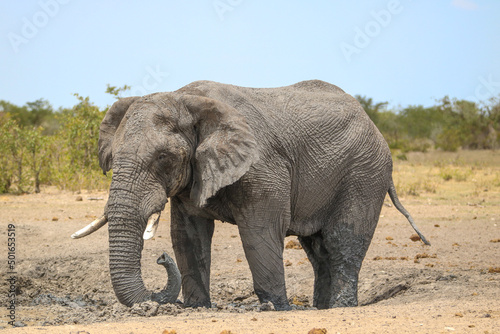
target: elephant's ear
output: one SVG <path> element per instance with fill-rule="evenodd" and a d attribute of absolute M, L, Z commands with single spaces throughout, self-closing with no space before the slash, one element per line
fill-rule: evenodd
<path fill-rule="evenodd" d="M 256 140 L 252 131 L 245 119 L 235 108 L 216 100 L 204 97 L 189 95 L 183 95 L 182 102 L 192 114 L 195 124 L 195 129 L 198 137 L 194 160 L 193 183 L 190 196 L 198 207 L 205 205 L 208 199 L 216 194 L 218 190 L 239 180 L 249 169 L 252 164 L 257 161 L 259 157 Z"/>
<path fill-rule="evenodd" d="M 139 97 L 128 97 L 126 98 L 122 98 L 114 103 L 107 112 L 100 126 L 99 141 L 98 140 L 99 156 L 99 162 L 104 174 L 111 169 L 112 163 L 112 145 L 114 136 L 117 129 L 131 104 L 136 101 Z"/>

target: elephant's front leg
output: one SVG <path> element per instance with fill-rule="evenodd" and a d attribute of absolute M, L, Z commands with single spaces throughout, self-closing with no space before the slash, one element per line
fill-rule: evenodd
<path fill-rule="evenodd" d="M 214 230 L 214 222 L 213 220 L 190 216 L 183 204 L 178 198 L 172 198 L 171 205 L 171 236 L 177 264 L 182 276 L 182 288 L 184 303 L 185 307 L 211 307 L 210 291 L 211 242 Z"/>
<path fill-rule="evenodd" d="M 250 228 L 239 226 L 239 230 L 247 260 L 252 274 L 254 285 L 254 289 L 261 303 L 272 302 L 276 310 L 287 310 L 291 309 L 287 299 L 285 281 L 283 259 L 284 236 L 280 229 L 271 227 L 257 228 Z"/>

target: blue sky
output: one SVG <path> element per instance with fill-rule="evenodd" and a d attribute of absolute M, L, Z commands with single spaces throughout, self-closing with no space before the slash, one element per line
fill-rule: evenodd
<path fill-rule="evenodd" d="M 142 1 L 25 0 L 21 1 L 3 1 L 0 5 L 0 98 L 19 105 L 41 98 L 47 99 L 55 107 L 70 107 L 77 102 L 72 92 L 88 97 L 101 108 L 113 103 L 113 98 L 104 93 L 107 83 L 116 86 L 129 85 L 133 87 L 129 95 L 143 95 L 159 91 L 173 91 L 195 80 L 210 80 L 251 87 L 271 87 L 282 86 L 309 79 L 321 79 L 337 85 L 351 94 L 367 95 L 377 101 L 388 101 L 392 107 L 421 104 L 429 107 L 445 95 L 462 99 L 483 100 L 500 94 L 500 0 L 451 0 L 313 1 L 282 0 L 270 1 L 251 0 Z"/>

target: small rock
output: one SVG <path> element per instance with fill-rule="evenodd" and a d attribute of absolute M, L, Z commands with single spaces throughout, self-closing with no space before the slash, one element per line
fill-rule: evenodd
<path fill-rule="evenodd" d="M 439 281 L 446 281 L 453 280 L 459 278 L 455 275 L 451 274 L 452 275 L 442 276 L 437 278 L 436 280 Z"/>
<path fill-rule="evenodd" d="M 308 333 L 309 334 L 327 334 L 327 332 L 326 328 L 315 328 L 311 329 Z"/>
<path fill-rule="evenodd" d="M 161 333 L 164 334 L 176 334 L 178 333 L 174 330 L 165 330 Z"/>
<path fill-rule="evenodd" d="M 414 235 L 410 236 L 410 240 L 414 241 L 412 242 L 416 242 L 420 240 L 421 240 L 419 236 L 416 234 L 412 234 Z"/>
<path fill-rule="evenodd" d="M 28 326 L 24 323 L 20 321 L 16 321 L 15 323 L 14 321 L 14 327 L 25 327 Z"/>
<path fill-rule="evenodd" d="M 57 221 L 60 219 L 58 217 L 54 217 L 53 216 L 52 221 Z"/>
<path fill-rule="evenodd" d="M 82 196 L 78 196 L 74 199 L 77 201 L 83 201 L 83 197 Z"/>

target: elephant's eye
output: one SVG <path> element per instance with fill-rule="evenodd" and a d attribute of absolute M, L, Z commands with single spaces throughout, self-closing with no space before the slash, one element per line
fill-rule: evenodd
<path fill-rule="evenodd" d="M 161 153 L 159 154 L 157 159 L 160 161 L 162 161 L 166 159 L 167 158 L 167 154 L 165 153 Z"/>

